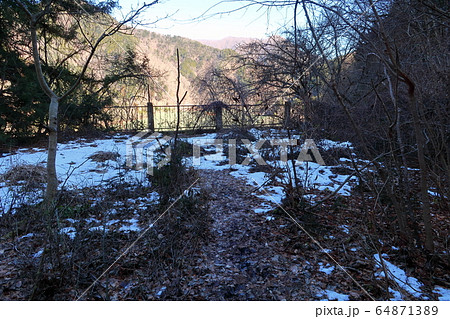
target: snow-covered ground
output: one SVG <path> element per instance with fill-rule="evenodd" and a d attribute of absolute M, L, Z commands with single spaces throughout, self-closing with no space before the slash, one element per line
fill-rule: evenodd
<path fill-rule="evenodd" d="M 336 174 L 332 172 L 333 166 L 326 166 L 313 162 L 296 162 L 294 166 L 291 161 L 286 162 L 279 160 L 264 160 L 267 164 L 275 168 L 281 168 L 286 173 L 281 177 L 277 177 L 277 182 L 286 182 L 289 176 L 293 176 L 294 167 L 298 177 L 302 184 L 306 188 L 321 190 L 326 190 L 332 192 L 337 191 L 338 194 L 344 196 L 350 196 L 351 189 L 356 177 L 350 177 L 346 184 L 338 190 L 339 186 L 350 176 L 346 175 Z M 238 163 L 229 165 L 229 158 L 222 148 L 212 145 L 214 141 L 218 138 L 217 134 L 213 133 L 200 137 L 187 139 L 191 144 L 195 143 L 201 146 L 202 149 L 215 153 L 202 156 L 198 159 L 193 161 L 188 160 L 188 164 L 196 167 L 200 169 L 208 169 L 217 170 L 232 169 L 231 175 L 246 179 L 248 183 L 257 187 L 265 185 L 271 174 L 262 172 L 250 172 L 252 167 L 249 165 L 243 165 Z M 263 198 L 276 204 L 280 204 L 284 195 L 282 187 L 270 186 L 266 186 L 268 194 L 260 196 Z M 339 143 L 328 140 L 323 140 L 317 144 L 324 145 L 324 149 L 328 150 L 334 147 L 345 147 L 351 148 L 350 142 Z M 257 138 L 269 139 L 271 133 L 278 139 L 278 131 L 266 133 L 256 129 L 251 129 L 250 132 Z M 276 149 L 272 156 L 281 157 Z M 351 161 L 349 159 L 342 159 L 343 165 L 347 161 Z M 255 159 L 251 158 L 250 164 L 255 163 Z"/>
<path fill-rule="evenodd" d="M 143 184 L 149 183 L 145 170 L 138 171 L 126 168 L 126 141 L 131 136 L 117 134 L 112 137 L 93 141 L 81 140 L 59 144 L 57 159 L 57 173 L 62 185 L 68 189 L 81 189 L 87 187 L 106 187 L 115 181 L 124 181 Z M 198 158 L 186 158 L 184 163 L 197 169 L 222 170 L 229 169 L 232 176 L 243 179 L 249 184 L 255 187 L 255 195 L 262 199 L 262 205 L 253 211 L 269 221 L 275 219 L 268 212 L 280 205 L 285 194 L 282 186 L 269 185 L 274 176 L 269 173 L 253 170 L 251 166 L 238 163 L 230 166 L 228 157 L 221 148 L 217 149 L 214 145 L 203 145 L 202 149 L 207 150 L 209 154 L 203 154 Z M 333 173 L 333 166 L 322 166 L 313 162 L 297 163 L 294 168 L 291 162 L 286 163 L 274 159 L 266 161 L 270 165 L 281 169 L 283 174 L 274 178 L 279 182 L 286 182 L 295 170 L 303 185 L 309 190 L 337 191 L 339 186 L 350 176 Z M 124 203 L 117 202 L 117 207 L 107 212 L 108 219 L 103 221 L 93 219 L 77 220 L 66 219 L 60 231 L 73 239 L 76 235 L 76 227 L 78 223 L 85 223 L 90 230 L 106 232 L 112 229 L 123 232 L 140 232 L 143 228 L 139 223 L 140 208 L 144 210 L 147 206 L 158 202 L 158 193 L 153 193 L 144 198 L 130 199 L 137 208 L 126 221 L 114 218 Z M 12 211 L 17 207 L 25 203 L 34 204 L 43 196 L 35 191 L 24 194 L 24 184 L 10 185 L 4 180 L 0 180 L 0 214 Z M 394 300 L 404 300 L 401 290 L 424 300 L 421 281 L 406 275 L 404 271 L 389 262 L 387 256 L 382 256 L 384 264 L 389 271 L 389 276 L 399 286 L 390 288 Z M 18 165 L 46 165 L 46 150 L 37 148 L 20 149 L 15 153 L 0 157 L 0 176 Z M 330 300 L 348 300 L 349 296 L 325 289 L 318 297 Z M 110 152 L 119 154 L 117 159 L 97 162 L 89 157 L 99 152 Z M 327 140 L 318 143 L 324 151 L 337 147 L 352 148 L 349 142 L 339 143 Z M 202 144 L 198 139 L 211 143 L 218 136 L 213 133 L 191 138 L 184 138 L 185 142 Z M 436 286 L 433 292 L 439 295 L 439 300 L 450 300 L 450 289 Z M 353 177 L 337 192 L 342 196 L 350 196 Z M 336 265 L 320 264 L 319 271 L 331 276 Z M 258 138 L 266 138 L 272 132 L 252 129 L 251 133 Z M 374 257 L 379 266 L 375 271 L 379 277 L 383 276 L 380 257 L 376 254 Z M 340 165 L 345 166 L 350 160 L 343 158 Z M 342 230 L 348 234 L 348 226 L 342 225 Z M 37 258 L 43 253 L 38 251 L 33 257 Z M 315 194 L 310 194 L 310 198 L 314 199 Z M 256 159 L 251 159 L 250 163 L 254 163 Z"/>
<path fill-rule="evenodd" d="M 130 182 L 138 182 L 142 184 L 148 183 L 145 171 L 127 170 L 125 167 L 126 141 L 129 136 L 116 134 L 112 138 L 104 139 L 100 139 L 89 142 L 83 139 L 66 143 L 62 143 L 58 146 L 56 167 L 60 186 L 70 189 L 81 189 L 85 187 L 93 187 L 104 186 L 120 179 Z M 6 181 L 0 181 L 0 214 L 7 212 L 23 204 L 32 204 L 42 196 L 36 196 L 36 190 L 30 193 L 24 193 L 25 182 L 19 185 L 7 185 Z M 5 173 L 16 166 L 25 165 L 40 165 L 45 166 L 47 158 L 47 154 L 46 150 L 37 148 L 21 148 L 16 153 L 0 157 L 0 175 Z M 117 153 L 121 156 L 114 160 L 107 160 L 100 163 L 88 158 L 99 152 L 108 152 Z"/>
<path fill-rule="evenodd" d="M 374 258 L 376 262 L 376 277 L 386 277 L 386 272 L 389 279 L 393 282 L 396 287 L 390 287 L 389 290 L 394 297 L 390 300 L 397 301 L 405 300 L 409 296 L 405 296 L 403 292 L 404 292 L 416 298 L 421 299 L 428 300 L 428 297 L 424 295 L 424 292 L 422 291 L 423 285 L 418 279 L 407 275 L 405 271 L 388 261 L 389 257 L 386 253 L 381 256 L 375 253 Z M 439 286 L 437 286 L 433 289 L 433 293 L 440 295 L 439 300 L 444 301 L 450 301 L 450 290 Z"/>

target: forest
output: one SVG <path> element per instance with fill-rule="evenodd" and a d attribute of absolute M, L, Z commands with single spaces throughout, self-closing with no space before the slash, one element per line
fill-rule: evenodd
<path fill-rule="evenodd" d="M 241 11 L 251 5 L 267 11 L 281 7 L 293 17 L 278 32 L 263 39 L 249 39 L 227 49 L 217 49 L 190 39 L 156 33 L 140 24 L 143 13 L 165 4 L 155 0 L 134 9 L 120 20 L 111 15 L 118 1 L 0 0 L 0 300 L 426 300 L 450 300 L 449 220 L 450 216 L 450 41 L 450 3 L 443 0 L 290 0 L 278 1 L 242 0 Z"/>

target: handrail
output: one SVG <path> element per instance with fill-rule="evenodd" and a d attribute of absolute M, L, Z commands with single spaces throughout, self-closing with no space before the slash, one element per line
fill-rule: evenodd
<path fill-rule="evenodd" d="M 111 106 L 106 106 L 103 108 L 146 108 L 149 106 L 145 105 L 133 105 L 123 106 L 117 105 L 113 105 Z M 184 105 L 180 105 L 180 107 L 208 107 L 211 105 L 209 104 L 182 104 Z M 165 107 L 172 108 L 172 107 L 176 109 L 177 105 L 153 105 L 154 108 L 161 108 Z M 229 104 L 231 105 L 227 105 L 227 107 L 242 107 L 245 105 L 239 104 Z M 252 107 L 261 106 L 264 104 L 246 104 L 245 107 Z M 274 104 L 274 106 L 277 105 L 282 105 L 282 103 L 278 104 Z"/>

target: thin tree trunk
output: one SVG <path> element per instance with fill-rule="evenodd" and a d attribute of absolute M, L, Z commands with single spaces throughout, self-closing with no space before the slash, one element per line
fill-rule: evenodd
<path fill-rule="evenodd" d="M 144 4 L 126 16 L 124 20 L 110 26 L 92 43 L 88 41 L 91 47 L 90 51 L 77 78 L 70 88 L 59 96 L 52 90 L 49 83 L 45 77 L 42 68 L 37 30 L 39 21 L 48 14 L 52 13 L 53 1 L 45 1 L 45 4 L 37 2 L 37 7 L 43 6 L 44 7 L 40 12 L 32 13 L 25 1 L 15 0 L 29 18 L 33 57 L 38 82 L 45 94 L 50 98 L 49 115 L 49 122 L 48 126 L 49 132 L 49 141 L 47 167 L 47 186 L 45 200 L 48 209 L 54 203 L 58 185 L 56 170 L 56 161 L 58 122 L 58 110 L 59 102 L 71 94 L 80 84 L 97 49 L 104 39 L 111 36 L 120 31 L 123 26 L 133 21 L 142 11 L 158 2 L 159 1 L 155 0 L 148 4 Z"/>
<path fill-rule="evenodd" d="M 407 83 L 409 87 L 409 107 L 413 118 L 413 122 L 417 145 L 417 152 L 420 171 L 420 184 L 422 207 L 422 215 L 425 231 L 425 248 L 430 252 L 434 251 L 433 233 L 431 221 L 430 203 L 428 193 L 428 169 L 425 157 L 425 140 L 420 123 L 417 107 L 417 104 L 414 92 L 414 83 Z"/>
<path fill-rule="evenodd" d="M 174 150 L 176 153 L 177 149 L 177 145 L 179 132 L 180 120 L 180 107 L 187 94 L 187 90 L 184 94 L 180 99 L 180 94 L 179 96 L 180 90 L 181 81 L 180 62 L 179 52 L 178 47 L 176 52 L 177 54 L 177 88 L 176 92 L 177 104 L 177 118 L 175 135 L 174 140 Z M 177 154 L 174 155 L 177 156 Z"/>
<path fill-rule="evenodd" d="M 176 92 L 177 104 L 177 110 L 176 108 L 177 115 L 176 128 L 174 140 L 174 149 L 176 150 L 178 138 L 180 122 L 180 100 L 179 96 L 180 86 L 180 60 L 178 47 L 176 51 L 177 57 L 177 88 Z"/>
<path fill-rule="evenodd" d="M 47 184 L 45 200 L 47 207 L 52 204 L 56 196 L 58 184 L 56 168 L 56 155 L 57 149 L 58 127 L 58 122 L 57 118 L 58 114 L 58 108 L 59 104 L 58 97 L 52 96 L 49 108 L 49 120 L 48 124 L 49 134 L 48 155 L 47 162 Z"/>
<path fill-rule="evenodd" d="M 372 9 L 380 29 L 380 35 L 383 42 L 390 61 L 389 66 L 394 73 L 398 76 L 398 78 L 408 86 L 408 107 L 413 119 L 414 130 L 417 146 L 417 154 L 420 171 L 420 181 L 422 208 L 422 215 L 425 231 L 425 248 L 430 252 L 434 251 L 433 233 L 431 219 L 430 203 L 428 193 L 428 169 L 425 156 L 425 139 L 420 120 L 416 97 L 416 86 L 413 80 L 403 71 L 394 54 L 387 38 L 383 25 L 372 0 L 369 0 Z"/>
<path fill-rule="evenodd" d="M 58 122 L 57 118 L 58 116 L 59 98 L 53 91 L 48 84 L 43 74 L 39 51 L 38 45 L 37 26 L 37 18 L 32 17 L 30 24 L 32 43 L 33 55 L 38 82 L 43 90 L 50 99 L 48 125 L 49 135 L 49 139 L 47 159 L 47 185 L 45 197 L 45 205 L 48 210 L 55 200 L 58 184 L 56 169 L 56 161 Z"/>

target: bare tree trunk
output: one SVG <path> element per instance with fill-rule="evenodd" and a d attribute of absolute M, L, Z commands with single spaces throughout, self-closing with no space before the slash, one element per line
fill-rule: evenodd
<path fill-rule="evenodd" d="M 180 60 L 178 47 L 176 51 L 177 57 L 177 88 L 176 92 L 177 104 L 177 110 L 176 108 L 177 113 L 177 117 L 175 134 L 174 141 L 174 149 L 176 149 L 177 145 L 178 136 L 179 132 L 180 118 L 180 100 L 179 96 L 180 86 Z"/>
<path fill-rule="evenodd" d="M 175 135 L 174 140 L 174 149 L 176 153 L 179 132 L 180 120 L 180 107 L 187 94 L 187 90 L 184 94 L 180 99 L 180 94 L 179 96 L 180 90 L 181 81 L 180 62 L 179 52 L 178 47 L 176 52 L 177 54 L 177 88 L 176 92 L 177 104 L 177 118 Z M 177 154 L 174 155 L 177 156 Z"/>
<path fill-rule="evenodd" d="M 50 103 L 49 110 L 49 118 L 48 122 L 49 136 L 48 152 L 47 163 L 47 184 L 45 200 L 47 207 L 52 204 L 52 202 L 55 198 L 57 190 L 58 184 L 56 168 L 56 161 L 58 130 L 58 110 L 59 102 L 57 96 L 53 96 Z"/>
<path fill-rule="evenodd" d="M 380 30 L 380 35 L 390 61 L 390 68 L 402 82 L 406 84 L 408 88 L 408 107 L 413 120 L 414 131 L 417 145 L 417 154 L 420 171 L 420 181 L 422 208 L 422 215 L 425 231 L 425 248 L 430 252 L 434 251 L 433 233 L 431 221 L 431 217 L 430 204 L 428 194 L 428 169 L 425 156 L 425 139 L 421 123 L 417 106 L 416 91 L 416 85 L 412 79 L 403 71 L 396 58 L 393 52 L 384 30 L 383 24 L 377 10 L 374 5 L 373 1 L 369 0 L 375 17 Z"/>
<path fill-rule="evenodd" d="M 52 202 L 55 200 L 58 184 L 56 169 L 57 134 L 58 130 L 58 118 L 59 98 L 53 91 L 48 84 L 43 74 L 41 62 L 38 45 L 37 26 L 37 17 L 30 14 L 31 19 L 30 24 L 32 44 L 34 62 L 38 81 L 41 87 L 48 97 L 50 97 L 49 114 L 48 124 L 49 136 L 47 163 L 47 187 L 44 202 L 47 209 L 51 207 Z"/>
<path fill-rule="evenodd" d="M 430 252 L 434 251 L 433 233 L 431 221 L 430 203 L 428 193 L 428 169 L 425 157 L 425 139 L 421 127 L 417 107 L 417 103 L 414 92 L 414 83 L 407 83 L 410 88 L 409 93 L 409 107 L 413 118 L 413 122 L 417 145 L 417 152 L 420 171 L 420 183 L 422 207 L 422 215 L 425 231 L 425 248 Z"/>
<path fill-rule="evenodd" d="M 57 191 L 58 183 L 56 171 L 56 158 L 58 131 L 58 110 L 59 102 L 71 94 L 80 84 L 97 49 L 104 39 L 120 31 L 124 25 L 134 20 L 142 11 L 159 2 L 155 0 L 149 4 L 144 4 L 137 9 L 132 11 L 123 21 L 113 24 L 105 29 L 105 31 L 99 36 L 95 42 L 90 43 L 90 51 L 84 63 L 81 71 L 72 86 L 59 96 L 53 91 L 43 72 L 42 68 L 38 37 L 38 22 L 46 15 L 52 13 L 53 1 L 47 1 L 42 10 L 33 14 L 26 3 L 19 0 L 15 0 L 29 18 L 30 24 L 30 29 L 33 57 L 38 82 L 44 92 L 51 100 L 49 108 L 49 122 L 48 127 L 49 131 L 48 161 L 47 159 L 47 186 L 45 198 L 46 209 L 51 208 L 51 204 L 55 201 Z"/>

